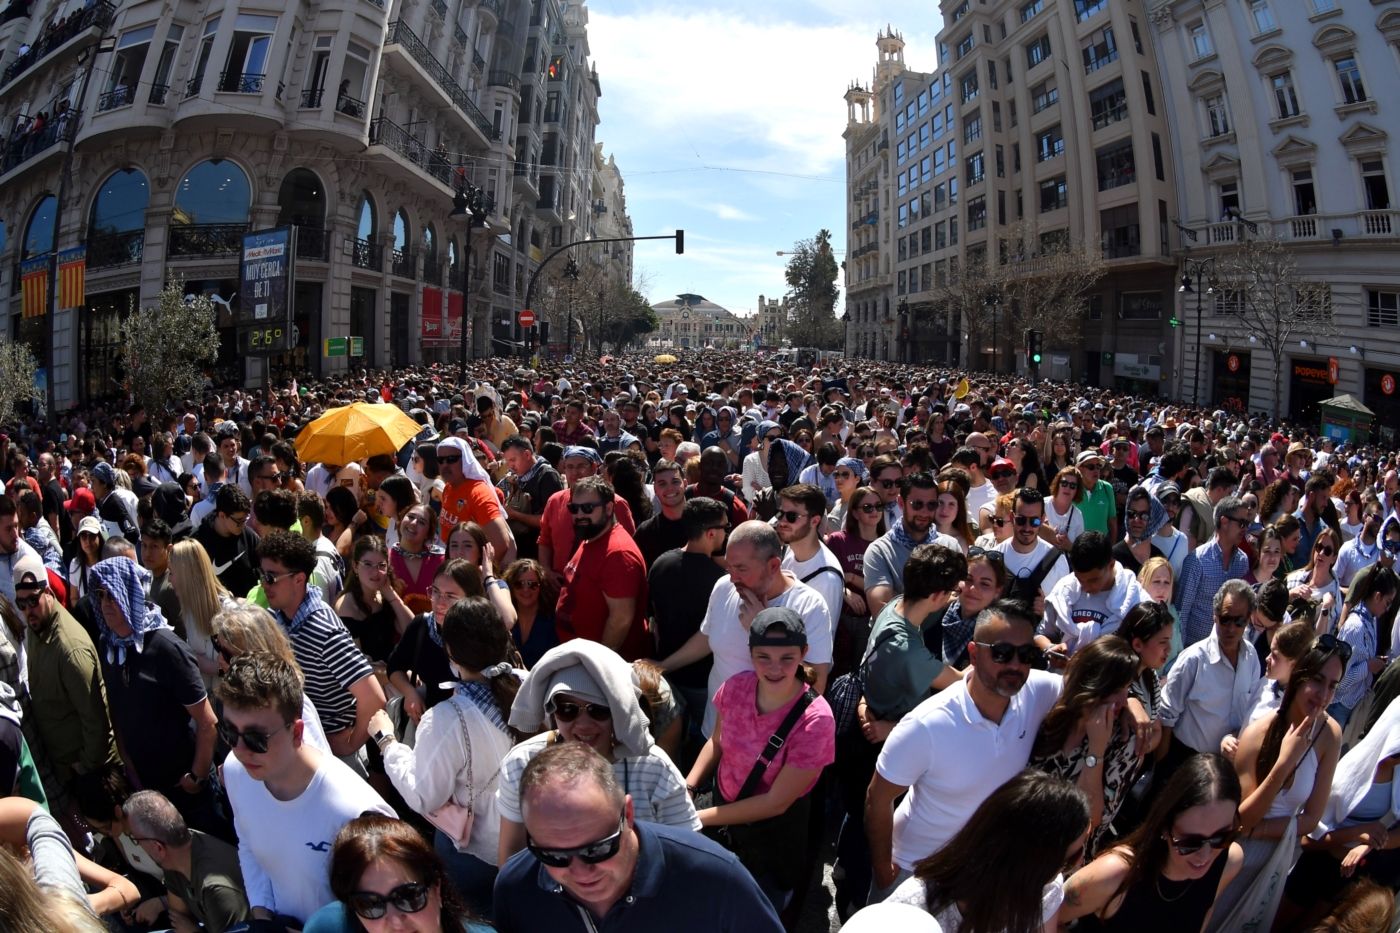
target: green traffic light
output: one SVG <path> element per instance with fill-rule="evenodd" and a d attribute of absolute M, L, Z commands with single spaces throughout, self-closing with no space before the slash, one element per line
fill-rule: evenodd
<path fill-rule="evenodd" d="M 1032 362 L 1037 365 L 1041 363 L 1042 359 L 1041 354 L 1037 353 L 1032 355 Z"/>

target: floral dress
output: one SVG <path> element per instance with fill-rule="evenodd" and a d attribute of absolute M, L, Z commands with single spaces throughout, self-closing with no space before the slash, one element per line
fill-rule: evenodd
<path fill-rule="evenodd" d="M 1102 818 L 1097 829 L 1086 846 L 1086 861 L 1091 859 L 1115 837 L 1111 826 L 1135 780 L 1140 764 L 1135 750 L 1136 740 L 1134 733 L 1120 723 L 1098 768 L 1102 768 L 1104 785 L 1104 802 Z M 1076 783 L 1084 765 L 1084 759 L 1088 753 L 1088 736 L 1072 751 L 1059 750 L 1050 755 L 1041 757 L 1033 756 L 1028 766 Z"/>

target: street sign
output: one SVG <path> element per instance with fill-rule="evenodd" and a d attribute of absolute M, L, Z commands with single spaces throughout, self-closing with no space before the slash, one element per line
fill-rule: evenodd
<path fill-rule="evenodd" d="M 348 346 L 348 338 L 344 337 L 335 337 L 326 339 L 323 343 L 324 347 L 323 354 L 326 357 L 336 357 L 347 356 Z"/>
<path fill-rule="evenodd" d="M 1335 386 L 1339 381 L 1339 360 L 1335 357 L 1329 357 L 1327 363 L 1328 379 L 1330 383 Z"/>
<path fill-rule="evenodd" d="M 364 357 L 364 337 L 351 336 L 349 338 L 349 356 L 354 357 Z"/>
<path fill-rule="evenodd" d="M 534 326 L 536 319 L 534 312 L 527 308 L 519 312 L 518 319 L 520 326 L 528 328 Z"/>
<path fill-rule="evenodd" d="M 257 355 L 281 353 L 289 349 L 293 296 L 295 242 L 295 227 L 283 227 L 249 233 L 243 236 L 240 269 L 240 302 L 236 321 L 240 331 L 253 331 L 240 334 L 237 342 L 240 352 Z"/>

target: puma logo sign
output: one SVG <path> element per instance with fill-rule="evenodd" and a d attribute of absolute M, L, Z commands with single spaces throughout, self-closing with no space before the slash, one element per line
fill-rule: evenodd
<path fill-rule="evenodd" d="M 312 850 L 316 852 L 328 852 L 331 845 L 330 841 L 322 841 L 317 843 L 310 842 L 306 842 L 305 845 Z"/>

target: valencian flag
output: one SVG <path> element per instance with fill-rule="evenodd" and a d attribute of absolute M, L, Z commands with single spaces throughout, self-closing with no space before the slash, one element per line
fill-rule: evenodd
<path fill-rule="evenodd" d="M 20 264 L 22 291 L 22 314 L 25 319 L 44 315 L 47 309 L 49 277 L 48 273 L 50 258 L 46 255 L 42 257 L 25 261 Z"/>
<path fill-rule="evenodd" d="M 82 245 L 61 251 L 58 255 L 58 308 L 65 309 L 81 307 L 85 301 L 85 263 L 86 247 Z"/>

